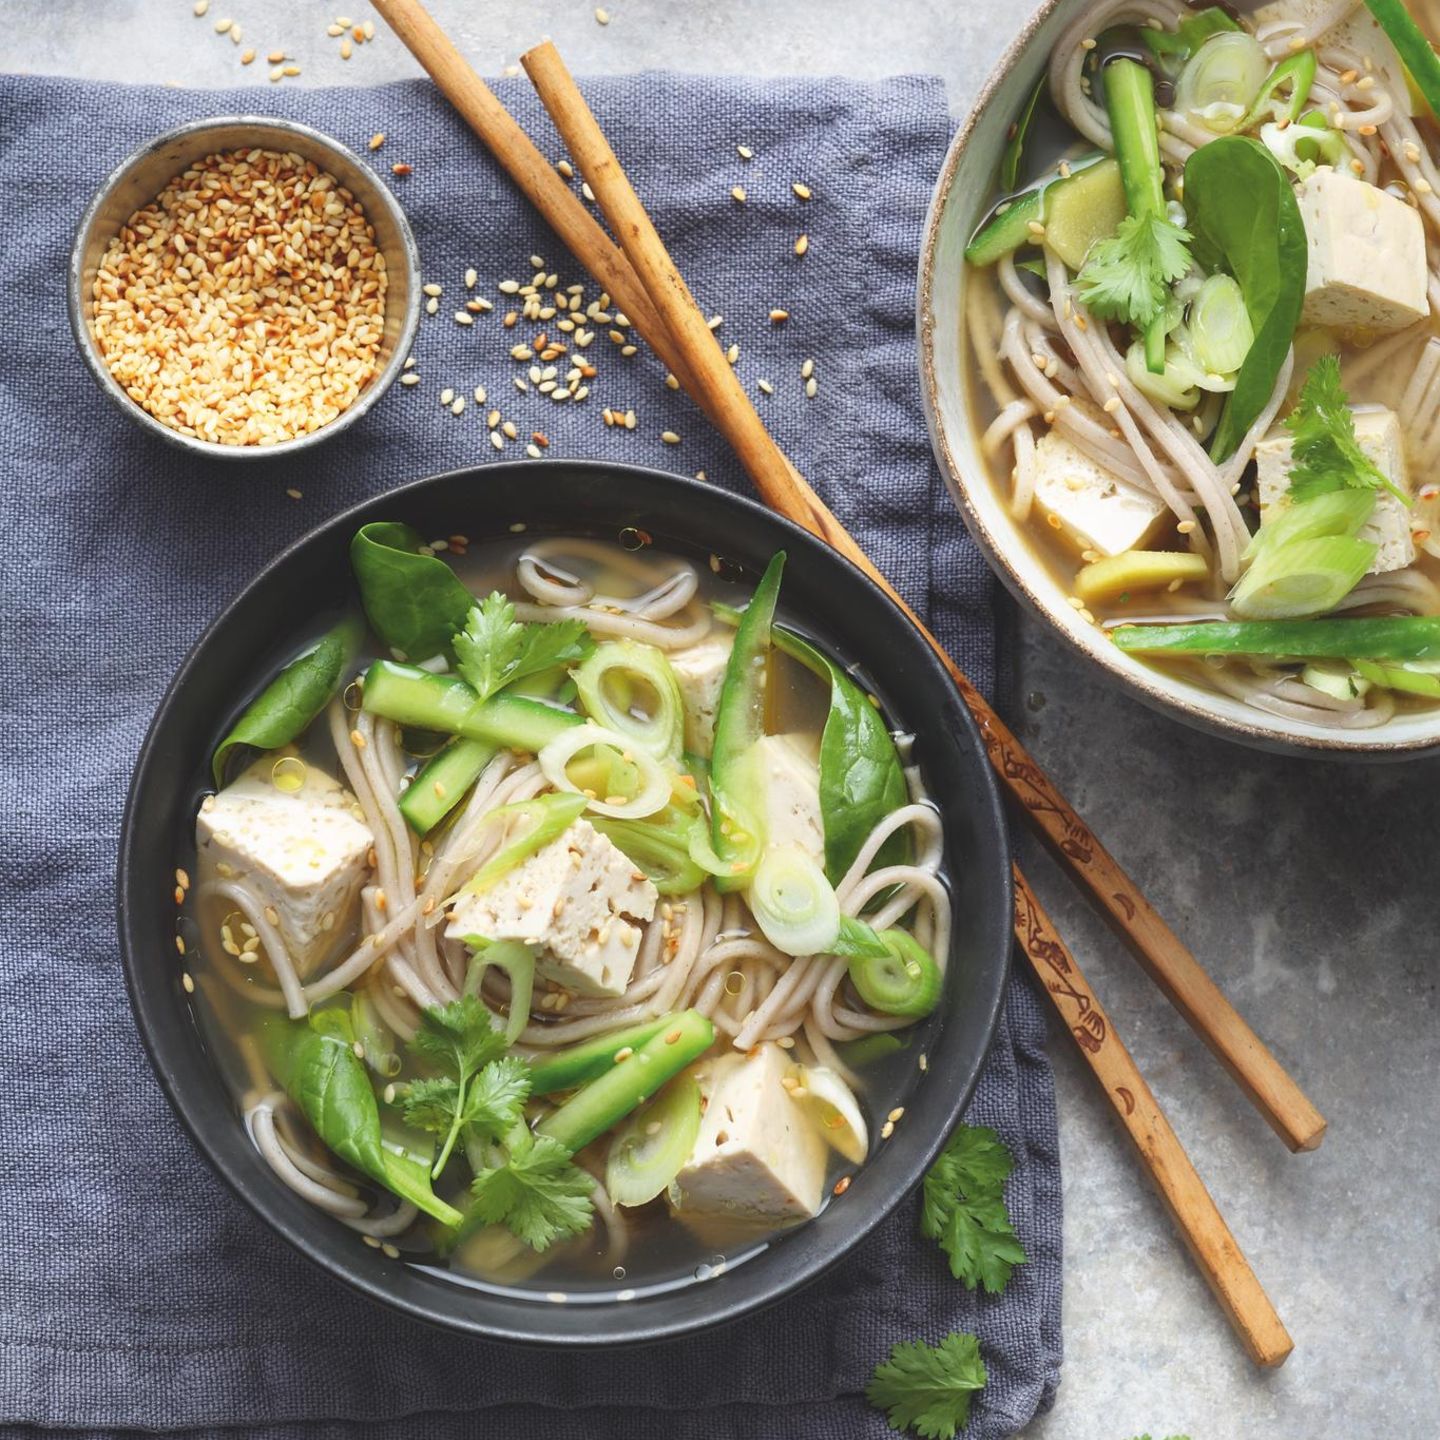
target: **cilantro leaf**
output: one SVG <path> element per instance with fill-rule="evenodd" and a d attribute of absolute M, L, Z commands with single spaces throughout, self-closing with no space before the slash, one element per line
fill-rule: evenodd
<path fill-rule="evenodd" d="M 1013 1167 L 1013 1157 L 993 1129 L 961 1125 L 924 1178 L 922 1190 L 921 1231 L 946 1253 L 952 1275 L 973 1290 L 979 1285 L 992 1295 L 1002 1293 L 1015 1265 L 1026 1263 L 1028 1256 L 1016 1235 L 1003 1196 L 1005 1183 Z"/>
<path fill-rule="evenodd" d="M 403 1110 L 406 1123 L 427 1133 L 446 1134 L 450 1130 L 460 1103 L 460 1090 L 456 1081 L 448 1078 L 426 1078 L 410 1082 L 405 1088 Z"/>
<path fill-rule="evenodd" d="M 535 1250 L 543 1251 L 557 1240 L 583 1233 L 592 1222 L 594 1178 L 572 1162 L 570 1152 L 556 1140 L 546 1135 L 531 1136 L 527 1130 L 519 1135 L 504 1165 L 483 1171 L 473 1182 L 474 1216 L 487 1224 L 504 1224 L 514 1235 Z"/>
<path fill-rule="evenodd" d="M 1411 500 L 1396 488 L 1363 452 L 1356 437 L 1353 413 L 1342 385 L 1338 356 L 1324 355 L 1311 366 L 1301 390 L 1296 407 L 1284 422 L 1294 437 L 1289 495 L 1297 502 L 1346 488 L 1385 488 L 1408 506 Z"/>
<path fill-rule="evenodd" d="M 1080 298 L 1095 316 L 1145 327 L 1163 311 L 1169 299 L 1169 286 L 1188 272 L 1192 260 L 1188 247 L 1192 235 L 1162 216 L 1127 215 L 1112 236 L 1095 244 L 1078 278 Z"/>
<path fill-rule="evenodd" d="M 470 611 L 464 629 L 452 638 L 459 673 L 483 700 L 513 682 L 557 666 L 577 663 L 585 659 L 595 646 L 582 620 L 570 619 L 549 623 L 522 624 L 516 620 L 514 605 L 499 592 L 493 592 Z"/>
<path fill-rule="evenodd" d="M 521 647 L 524 627 L 515 620 L 514 605 L 499 592 L 493 592 L 470 611 L 464 629 L 453 637 L 458 672 L 477 692 L 482 700 L 494 693 L 504 682 L 503 678 Z"/>
<path fill-rule="evenodd" d="M 934 1347 L 919 1341 L 899 1343 L 892 1348 L 889 1359 L 878 1366 L 865 1393 L 870 1403 L 886 1412 L 889 1425 L 896 1430 L 911 1429 L 925 1440 L 950 1440 L 968 1424 L 973 1394 L 984 1388 L 988 1377 L 976 1336 L 966 1333 L 951 1333 Z"/>
<path fill-rule="evenodd" d="M 503 1033 L 495 1028 L 492 1017 L 477 997 L 463 996 L 443 1007 L 432 1007 L 424 1011 L 419 1029 L 409 1045 L 414 1051 L 451 1076 L 460 1085 L 485 1066 L 503 1055 L 507 1047 Z"/>
<path fill-rule="evenodd" d="M 497 1139 L 511 1131 L 521 1122 L 524 1105 L 529 1096 L 531 1084 L 530 1069 L 526 1062 L 516 1057 L 505 1057 L 489 1064 L 473 1079 L 465 1093 L 461 1120 L 461 1124 L 490 1139 Z"/>

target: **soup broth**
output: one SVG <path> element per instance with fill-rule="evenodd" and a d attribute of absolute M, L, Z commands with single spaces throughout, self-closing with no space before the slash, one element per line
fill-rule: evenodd
<path fill-rule="evenodd" d="M 744 1260 L 832 1202 L 897 1121 L 921 1069 L 950 939 L 939 819 L 868 683 L 789 634 L 813 635 L 803 615 L 750 624 L 756 586 L 719 562 L 695 564 L 627 535 L 633 547 L 553 537 L 431 547 L 397 527 L 368 527 L 371 558 L 355 567 L 370 624 L 342 623 L 349 644 L 296 709 L 316 712 L 282 743 L 250 723 L 287 675 L 326 664 L 322 637 L 252 702 L 236 731 L 260 741 L 220 752 L 221 786 L 201 802 L 180 923 L 196 1019 L 257 1149 L 283 1182 L 373 1247 L 485 1288 L 593 1302 L 702 1281 Z M 837 809 L 836 706 L 857 696 L 876 719 L 848 732 L 890 782 L 849 793 L 855 815 Z M 393 643 L 422 610 L 452 603 L 464 586 L 463 626 L 440 624 L 435 658 Z M 659 1066 L 617 1101 L 598 1092 L 640 1064 Z M 588 743 L 557 759 L 554 746 L 587 728 Z M 730 658 L 751 645 L 751 680 Z M 814 900 L 820 926 L 793 910 Z M 524 653 L 549 661 L 522 674 Z M 589 1105 L 599 1120 L 567 1120 Z"/>
<path fill-rule="evenodd" d="M 1283 0 L 1221 8 L 1170 0 L 1106 0 L 1085 8 L 1054 49 L 1029 120 L 1017 116 L 1004 185 L 969 247 L 965 336 L 973 420 L 995 484 L 1072 606 L 1129 652 L 1258 708 L 1318 728 L 1382 727 L 1394 714 L 1440 703 L 1440 361 L 1436 124 L 1385 32 L 1362 3 Z M 1410 9 L 1429 34 L 1434 17 L 1428 5 Z"/>

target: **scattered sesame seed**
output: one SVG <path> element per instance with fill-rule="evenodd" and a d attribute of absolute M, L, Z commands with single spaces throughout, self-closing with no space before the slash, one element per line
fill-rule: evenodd
<path fill-rule="evenodd" d="M 240 64 L 248 66 L 256 59 L 256 52 L 254 48 L 248 48 L 241 53 Z"/>
<path fill-rule="evenodd" d="M 453 401 L 455 397 L 454 389 L 448 387 L 441 390 L 439 401 L 443 407 L 448 407 Z"/>
<path fill-rule="evenodd" d="M 662 432 L 661 438 L 664 443 L 671 445 L 678 445 L 681 441 L 681 437 L 675 432 L 668 430 Z"/>
<path fill-rule="evenodd" d="M 286 64 L 283 68 L 283 74 L 288 77 L 298 77 L 301 73 L 301 67 L 293 62 Z"/>
<path fill-rule="evenodd" d="M 555 167 L 561 175 L 568 179 L 573 178 L 575 173 L 572 165 L 568 160 L 562 159 L 554 163 Z"/>
<path fill-rule="evenodd" d="M 763 393 L 767 395 L 773 395 L 774 391 L 773 384 L 767 379 L 761 379 L 757 380 L 757 388 Z"/>
<path fill-rule="evenodd" d="M 746 202 L 746 193 L 743 187 L 739 185 L 732 186 L 730 193 L 733 199 L 740 204 Z"/>
<path fill-rule="evenodd" d="M 412 173 L 413 168 L 410 164 L 401 162 L 391 165 L 392 173 L 398 176 L 407 176 Z"/>
<path fill-rule="evenodd" d="M 610 16 L 607 10 L 601 7 L 597 7 L 594 12 L 594 17 L 597 23 L 602 26 L 607 26 L 610 22 Z"/>
<path fill-rule="evenodd" d="M 287 496 L 293 500 L 298 500 L 303 498 L 303 492 L 297 488 L 289 487 L 285 492 Z"/>
<path fill-rule="evenodd" d="M 193 8 L 193 13 L 197 18 L 205 16 L 209 8 L 210 0 L 195 0 Z"/>
<path fill-rule="evenodd" d="M 807 398 L 814 398 L 817 393 L 818 385 L 817 379 L 813 376 L 805 382 L 804 392 Z"/>
<path fill-rule="evenodd" d="M 474 318 L 472 314 L 464 310 L 454 312 L 454 322 L 463 326 L 472 326 L 474 323 Z"/>
<path fill-rule="evenodd" d="M 809 201 L 812 197 L 812 192 L 808 186 L 800 182 L 793 182 L 791 187 L 795 195 L 802 201 Z"/>
<path fill-rule="evenodd" d="M 800 370 L 800 374 L 803 379 L 808 379 L 813 375 L 815 366 L 814 358 L 807 358 L 802 363 Z"/>
<path fill-rule="evenodd" d="M 594 192 L 588 182 L 582 182 L 582 195 L 588 201 L 594 202 L 595 198 Z"/>
<path fill-rule="evenodd" d="M 181 978 L 183 987 L 187 993 L 194 993 L 195 989 L 195 982 L 189 972 L 182 972 Z"/>
<path fill-rule="evenodd" d="M 794 253 L 798 256 L 803 256 L 807 253 L 809 246 L 809 237 L 805 234 L 801 234 L 796 240 L 794 244 Z"/>
<path fill-rule="evenodd" d="M 219 18 L 214 23 L 214 29 L 217 34 L 226 34 L 231 28 L 233 21 L 229 18 Z"/>
<path fill-rule="evenodd" d="M 410 387 L 419 383 L 420 377 L 418 372 L 410 371 L 402 374 L 399 378 L 399 383 L 404 386 Z"/>
<path fill-rule="evenodd" d="M 455 398 L 450 407 L 452 415 L 458 416 L 464 412 L 466 402 L 463 395 Z"/>
<path fill-rule="evenodd" d="M 339 49 L 340 58 L 344 61 L 348 61 L 351 58 L 353 51 L 351 40 L 348 37 L 341 42 Z"/>
<path fill-rule="evenodd" d="M 284 74 L 283 67 L 276 65 L 269 71 L 269 82 L 274 83 L 280 81 Z"/>
<path fill-rule="evenodd" d="M 368 147 L 372 152 L 379 149 L 383 146 L 386 137 L 385 132 L 378 132 L 371 136 Z"/>
<path fill-rule="evenodd" d="M 847 1191 L 851 1184 L 851 1178 L 848 1174 L 836 1181 L 832 1191 L 833 1195 L 837 1197 L 841 1196 Z"/>
<path fill-rule="evenodd" d="M 770 321 L 775 324 L 783 324 L 789 317 L 790 313 L 786 309 L 770 309 L 769 316 Z"/>
<path fill-rule="evenodd" d="M 742 144 L 737 144 L 736 151 L 740 158 L 748 161 L 753 158 L 754 152 L 750 147 Z"/>

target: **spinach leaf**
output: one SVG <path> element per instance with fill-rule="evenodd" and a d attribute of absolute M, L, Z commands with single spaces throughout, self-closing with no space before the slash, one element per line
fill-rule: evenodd
<path fill-rule="evenodd" d="M 228 758 L 238 745 L 273 751 L 298 737 L 329 702 L 345 678 L 358 651 L 364 628 L 358 617 L 350 616 L 324 635 L 314 647 L 284 667 L 245 710 L 217 748 L 211 761 L 216 787 L 222 787 Z"/>
<path fill-rule="evenodd" d="M 366 1176 L 447 1225 L 459 1224 L 460 1213 L 433 1193 L 423 1167 L 382 1147 L 378 1104 L 362 1061 L 354 1054 L 355 1033 L 348 1013 L 336 1007 L 311 1013 L 308 1023 L 275 1019 L 266 1024 L 265 1033 L 272 1071 L 328 1149 Z"/>
<path fill-rule="evenodd" d="M 1308 253 L 1303 222 L 1286 172 L 1265 147 L 1247 136 L 1226 136 L 1201 147 L 1189 158 L 1184 171 L 1184 196 L 1195 256 L 1206 270 L 1229 272 L 1240 285 L 1255 337 L 1225 406 L 1211 445 L 1211 456 L 1218 464 L 1229 458 L 1270 399 L 1300 318 L 1307 275 Z"/>
<path fill-rule="evenodd" d="M 861 689 L 835 662 L 793 632 L 777 626 L 773 632 L 774 644 L 831 685 L 830 707 L 822 735 L 820 755 L 820 799 L 825 841 L 825 870 L 832 883 L 838 883 L 855 859 L 869 834 L 880 820 L 909 801 L 909 794 L 898 753 L 882 715 Z M 877 857 L 878 865 L 894 863 L 907 852 L 903 832 L 889 839 Z"/>
<path fill-rule="evenodd" d="M 362 527 L 351 540 L 350 557 L 367 617 L 384 644 L 416 663 L 440 654 L 452 658 L 451 637 L 464 628 L 475 599 L 446 563 L 434 556 L 420 553 L 424 542 L 418 532 L 399 522 L 374 522 Z"/>

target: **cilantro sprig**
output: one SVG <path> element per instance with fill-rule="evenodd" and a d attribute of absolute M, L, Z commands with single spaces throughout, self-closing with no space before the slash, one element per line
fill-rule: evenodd
<path fill-rule="evenodd" d="M 1001 1294 L 1015 1266 L 1026 1262 L 1028 1257 L 1014 1230 L 1004 1199 L 1004 1185 L 1013 1167 L 1013 1157 L 992 1128 L 961 1125 L 950 1138 L 943 1152 L 927 1173 L 923 1182 L 921 1229 L 926 1238 L 935 1239 L 948 1258 L 952 1275 L 972 1290 L 981 1284 L 988 1294 Z"/>
<path fill-rule="evenodd" d="M 865 1394 L 870 1403 L 885 1412 L 891 1428 L 898 1430 L 911 1429 L 925 1440 L 950 1440 L 968 1424 L 972 1399 L 987 1383 L 987 1372 L 974 1334 L 953 1332 L 933 1347 L 921 1341 L 896 1343 L 887 1360 L 877 1367 Z"/>
<path fill-rule="evenodd" d="M 483 700 L 511 683 L 561 665 L 572 665 L 582 661 L 594 650 L 594 642 L 581 619 L 570 619 L 547 623 L 522 623 L 516 620 L 514 604 L 499 592 L 493 592 L 470 610 L 464 629 L 452 637 L 458 672 Z"/>
<path fill-rule="evenodd" d="M 1099 318 L 1124 322 L 1143 330 L 1164 312 L 1170 298 L 1170 285 L 1187 275 L 1192 260 L 1188 247 L 1192 234 L 1161 215 L 1130 215 L 1122 220 L 1113 235 L 1095 244 L 1078 278 L 1079 296 L 1088 309 Z"/>
<path fill-rule="evenodd" d="M 473 1181 L 472 1218 L 486 1224 L 502 1224 L 536 1251 L 588 1229 L 593 1212 L 593 1178 L 573 1162 L 570 1151 L 551 1137 L 534 1135 L 524 1120 L 524 1107 L 532 1089 L 530 1067 L 522 1058 L 506 1055 L 507 1041 L 480 1000 L 467 994 L 448 1005 L 426 1009 L 409 1049 L 439 1073 L 412 1081 L 404 1088 L 403 1111 L 407 1124 L 443 1139 L 431 1176 L 439 1177 L 461 1137 L 484 1149 L 488 1162 Z"/>
<path fill-rule="evenodd" d="M 1296 407 L 1284 422 L 1293 435 L 1290 497 L 1297 502 L 1347 488 L 1387 490 L 1408 506 L 1411 502 L 1363 452 L 1356 437 L 1354 421 L 1342 383 L 1338 356 L 1324 355 L 1312 365 L 1303 384 Z"/>

